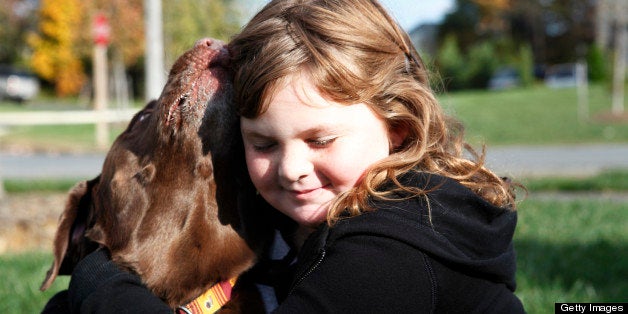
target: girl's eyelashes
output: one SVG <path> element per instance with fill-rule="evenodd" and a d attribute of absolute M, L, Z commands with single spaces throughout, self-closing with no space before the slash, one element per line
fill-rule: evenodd
<path fill-rule="evenodd" d="M 252 141 L 249 145 L 253 150 L 257 152 L 264 153 L 270 152 L 277 147 L 278 143 L 274 141 Z M 322 148 L 326 148 L 330 146 L 338 138 L 333 137 L 331 138 L 318 138 L 310 139 L 305 141 L 309 146 L 315 149 Z"/>
<path fill-rule="evenodd" d="M 252 144 L 253 149 L 258 152 L 267 152 L 271 150 L 275 147 L 276 144 L 274 143 L 268 142 L 270 143 L 264 143 Z"/>
<path fill-rule="evenodd" d="M 310 144 L 311 145 L 317 148 L 323 148 L 327 147 L 333 143 L 336 139 L 334 136 L 333 138 L 329 138 L 313 139 L 308 141 Z"/>

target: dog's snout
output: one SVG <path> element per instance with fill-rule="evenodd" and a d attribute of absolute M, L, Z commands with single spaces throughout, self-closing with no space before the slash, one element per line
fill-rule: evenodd
<path fill-rule="evenodd" d="M 195 43 L 195 47 L 204 46 L 211 47 L 213 40 L 209 38 L 204 38 L 199 40 Z"/>
<path fill-rule="evenodd" d="M 221 41 L 216 39 L 208 38 L 204 38 L 199 40 L 195 43 L 195 47 L 205 46 L 210 48 L 211 49 L 216 50 L 220 50 L 224 47 L 224 43 Z"/>

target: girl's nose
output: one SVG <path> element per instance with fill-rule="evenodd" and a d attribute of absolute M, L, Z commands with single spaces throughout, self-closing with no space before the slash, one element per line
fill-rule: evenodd
<path fill-rule="evenodd" d="M 308 176 L 313 170 L 313 165 L 307 153 L 307 149 L 296 148 L 292 148 L 284 151 L 279 162 L 278 169 L 278 174 L 281 180 L 287 183 L 291 183 L 296 182 Z"/>

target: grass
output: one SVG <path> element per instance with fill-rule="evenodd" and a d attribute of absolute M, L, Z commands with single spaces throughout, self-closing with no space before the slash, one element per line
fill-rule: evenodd
<path fill-rule="evenodd" d="M 628 191 L 628 170 L 608 170 L 590 177 L 581 177 L 577 178 L 563 177 L 525 179 L 521 181 L 529 192 L 538 191 L 559 191 L 568 192 L 597 191 L 601 192 L 616 191 Z"/>
<path fill-rule="evenodd" d="M 95 125 L 80 125 L 49 125 L 27 126 L 15 126 L 10 129 L 10 136 L 0 136 L 0 147 L 7 146 L 27 146 L 42 151 L 46 151 L 52 149 L 56 151 L 71 151 L 69 152 L 81 151 L 85 152 L 97 150 L 95 140 Z M 109 143 L 112 143 L 115 138 L 124 130 L 125 126 L 118 124 L 113 124 L 109 131 Z"/>
<path fill-rule="evenodd" d="M 6 192 L 11 193 L 41 192 L 63 192 L 67 191 L 72 187 L 79 181 L 72 179 L 55 180 L 52 179 L 48 180 L 4 180 L 4 188 Z"/>
<path fill-rule="evenodd" d="M 518 228 L 515 237 L 515 246 L 518 256 L 517 293 L 529 313 L 554 313 L 554 302 L 625 302 L 628 295 L 628 249 L 628 231 L 625 227 L 628 220 L 628 203 L 600 200 L 583 200 L 573 201 L 537 200 L 531 199 L 524 202 L 519 210 Z"/>
<path fill-rule="evenodd" d="M 589 90 L 589 118 L 583 121 L 579 121 L 577 107 L 578 100 L 575 88 L 551 89 L 540 86 L 524 89 L 516 89 L 498 92 L 470 91 L 445 94 L 440 97 L 442 104 L 446 111 L 458 117 L 465 125 L 468 140 L 473 144 L 484 143 L 491 145 L 575 143 L 608 143 L 628 141 L 628 119 L 622 123 L 599 119 L 598 115 L 610 112 L 611 104 L 610 94 L 604 85 L 592 85 Z"/>
<path fill-rule="evenodd" d="M 0 255 L 0 291 L 0 313 L 40 313 L 47 300 L 57 292 L 67 288 L 69 281 L 67 276 L 59 277 L 47 291 L 41 292 L 39 288 L 52 261 L 51 253 L 34 252 L 15 255 Z"/>

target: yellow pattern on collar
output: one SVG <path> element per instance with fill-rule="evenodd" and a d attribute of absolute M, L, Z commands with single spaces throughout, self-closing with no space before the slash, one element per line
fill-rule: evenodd
<path fill-rule="evenodd" d="M 205 314 L 214 313 L 219 310 L 222 306 L 230 300 L 231 296 L 231 292 L 237 278 L 232 278 L 232 279 L 215 284 L 203 294 L 191 302 L 184 306 L 179 307 L 177 310 L 177 314 Z"/>

